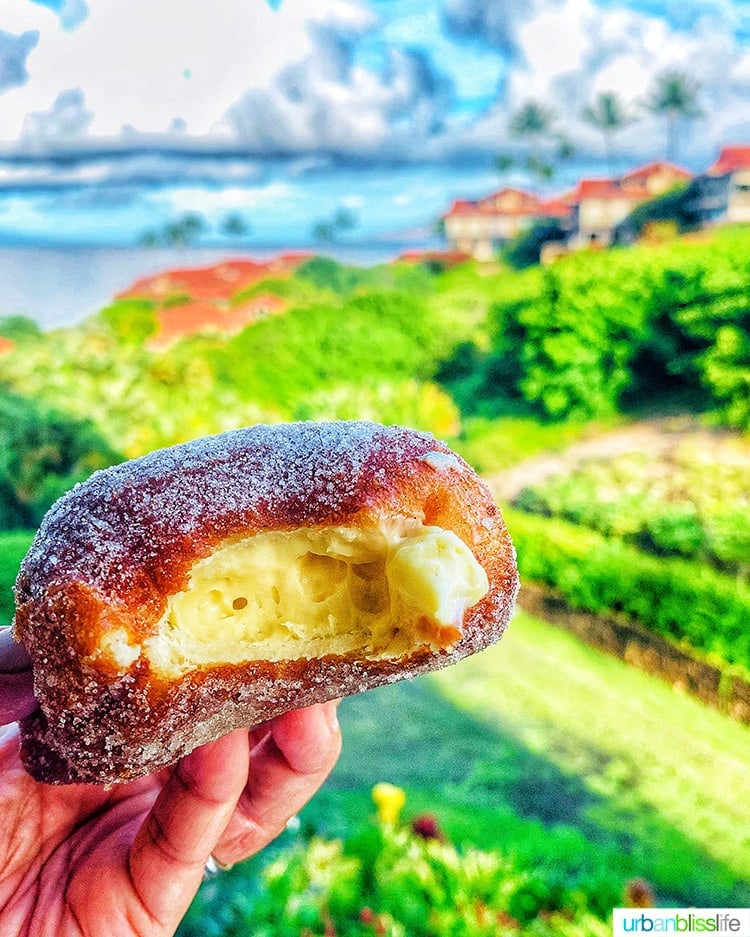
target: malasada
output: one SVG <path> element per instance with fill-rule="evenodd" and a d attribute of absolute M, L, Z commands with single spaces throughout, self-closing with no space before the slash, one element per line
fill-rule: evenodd
<path fill-rule="evenodd" d="M 286 710 L 346 695 L 449 665 L 499 640 L 508 622 L 519 586 L 514 551 L 502 517 L 486 485 L 461 458 L 426 433 L 367 422 L 300 423 L 245 428 L 164 449 L 97 473 L 59 500 L 46 515 L 17 578 L 14 634 L 30 654 L 39 709 L 21 723 L 22 759 L 33 777 L 49 783 L 92 782 L 106 784 L 139 777 L 173 763 L 195 747 L 239 727 L 260 723 Z"/>

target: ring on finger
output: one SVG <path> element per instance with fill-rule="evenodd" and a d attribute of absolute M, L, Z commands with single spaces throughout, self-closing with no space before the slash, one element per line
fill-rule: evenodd
<path fill-rule="evenodd" d="M 203 879 L 205 881 L 212 878 L 221 873 L 230 870 L 233 866 L 233 864 L 224 864 L 218 861 L 212 853 L 206 862 L 204 870 Z"/>

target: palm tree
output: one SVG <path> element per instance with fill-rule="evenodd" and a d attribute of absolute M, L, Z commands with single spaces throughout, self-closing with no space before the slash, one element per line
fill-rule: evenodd
<path fill-rule="evenodd" d="M 697 103 L 697 98 L 701 85 L 683 71 L 674 69 L 663 72 L 656 77 L 654 86 L 648 98 L 644 103 L 646 108 L 657 115 L 665 117 L 667 130 L 666 143 L 666 156 L 668 160 L 675 161 L 678 153 L 679 133 L 680 121 L 700 117 L 703 113 Z"/>
<path fill-rule="evenodd" d="M 605 157 L 610 174 L 614 174 L 613 163 L 613 140 L 615 133 L 634 120 L 627 112 L 618 95 L 613 92 L 601 92 L 591 105 L 584 108 L 582 115 L 584 120 L 602 132 L 604 139 Z"/>
<path fill-rule="evenodd" d="M 220 223 L 220 230 L 223 235 L 229 238 L 242 238 L 249 232 L 250 226 L 246 219 L 238 212 L 234 211 L 227 214 Z"/>
<path fill-rule="evenodd" d="M 543 175 L 551 174 L 551 168 L 539 158 L 538 151 L 542 142 L 554 134 L 555 113 L 552 109 L 532 100 L 523 105 L 518 111 L 511 116 L 508 127 L 510 134 L 515 137 L 524 138 L 529 141 L 529 152 L 528 167 Z"/>

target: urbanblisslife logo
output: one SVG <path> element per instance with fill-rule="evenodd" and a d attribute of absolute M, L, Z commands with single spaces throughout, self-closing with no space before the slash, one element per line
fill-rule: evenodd
<path fill-rule="evenodd" d="M 719 937 L 750 937 L 750 909 L 726 908 L 700 909 L 696 908 L 678 909 L 627 909 L 617 908 L 613 914 L 613 937 L 625 937 L 636 934 L 642 935 L 678 934 L 682 937 L 705 937 L 710 934 Z"/>

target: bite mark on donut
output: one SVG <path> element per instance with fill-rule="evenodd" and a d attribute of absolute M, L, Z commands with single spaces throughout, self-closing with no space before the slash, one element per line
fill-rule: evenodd
<path fill-rule="evenodd" d="M 151 637 L 136 646 L 122 643 L 128 637 L 118 630 L 104 638 L 102 648 L 124 672 L 142 653 L 159 677 L 171 678 L 218 664 L 237 664 L 253 661 L 309 660 L 335 656 L 375 660 L 404 658 L 421 648 L 450 649 L 461 638 L 464 613 L 488 592 L 488 577 L 467 546 L 453 532 L 406 519 L 389 519 L 368 527 L 338 526 L 266 532 L 233 540 L 192 566 L 186 588 L 168 597 L 165 610 Z"/>

